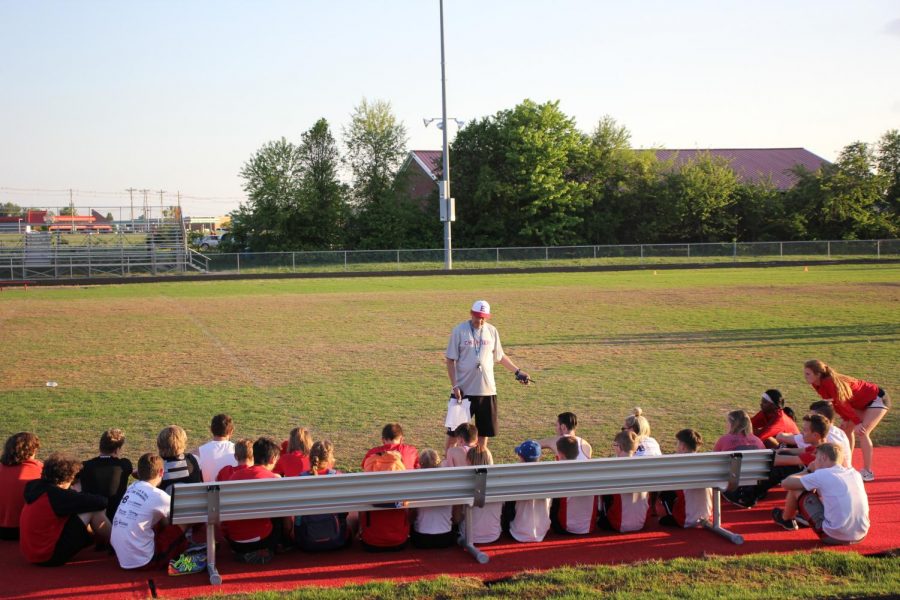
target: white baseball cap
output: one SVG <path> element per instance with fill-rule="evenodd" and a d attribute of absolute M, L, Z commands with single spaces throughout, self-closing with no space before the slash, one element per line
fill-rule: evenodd
<path fill-rule="evenodd" d="M 490 304 L 486 301 L 482 300 L 477 300 L 472 304 L 471 312 L 479 317 L 484 318 L 489 318 L 491 314 Z"/>

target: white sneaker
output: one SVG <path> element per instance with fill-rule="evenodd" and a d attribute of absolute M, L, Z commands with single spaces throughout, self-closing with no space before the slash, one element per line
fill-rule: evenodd
<path fill-rule="evenodd" d="M 874 481 L 875 477 L 873 472 L 869 469 L 863 468 L 859 472 L 864 482 L 869 482 Z"/>

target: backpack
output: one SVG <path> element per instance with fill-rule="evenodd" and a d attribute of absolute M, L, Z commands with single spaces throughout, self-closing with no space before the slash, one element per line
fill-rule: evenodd
<path fill-rule="evenodd" d="M 327 514 L 298 516 L 294 517 L 295 544 L 303 550 L 313 551 L 338 549 L 344 547 L 350 539 L 345 513 Z"/>

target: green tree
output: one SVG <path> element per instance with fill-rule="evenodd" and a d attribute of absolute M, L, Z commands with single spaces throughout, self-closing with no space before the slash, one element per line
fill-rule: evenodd
<path fill-rule="evenodd" d="M 399 167 L 405 157 L 407 140 L 405 127 L 394 115 L 389 102 L 378 100 L 370 102 L 364 98 L 351 115 L 351 122 L 344 130 L 344 141 L 347 148 L 347 162 L 353 179 L 352 198 L 351 240 L 360 248 L 396 248 L 405 246 L 411 218 L 416 207 L 399 193 L 400 188 L 396 176 Z"/>
<path fill-rule="evenodd" d="M 299 165 L 302 173 L 299 184 L 299 210 L 291 216 L 292 225 L 289 229 L 302 249 L 334 249 L 342 246 L 344 228 L 347 217 L 346 188 L 338 179 L 340 157 L 335 140 L 332 135 L 327 121 L 323 118 L 318 120 L 308 131 L 304 132 L 298 150 Z"/>
<path fill-rule="evenodd" d="M 881 208 L 887 215 L 890 220 L 896 223 L 900 214 L 900 133 L 896 128 L 887 132 L 879 139 L 875 156 L 878 175 L 883 178 L 884 196 Z"/>
<path fill-rule="evenodd" d="M 584 242 L 595 244 L 614 244 L 626 242 L 653 242 L 656 237 L 652 230 L 657 212 L 656 203 L 660 194 L 655 193 L 660 175 L 659 164 L 653 152 L 634 151 L 630 145 L 630 132 L 611 117 L 606 116 L 601 119 L 590 138 L 589 145 L 582 164 L 578 167 L 580 180 L 586 183 L 587 204 L 581 215 L 580 239 Z"/>
<path fill-rule="evenodd" d="M 0 204 L 0 215 L 16 217 L 14 216 L 20 216 L 24 214 L 23 208 L 18 205 L 11 202 L 8 202 Z"/>
<path fill-rule="evenodd" d="M 579 239 L 578 230 L 582 220 L 580 213 L 588 202 L 585 183 L 577 178 L 576 165 L 581 163 L 587 147 L 585 136 L 575 128 L 574 121 L 559 110 L 558 102 L 537 103 L 526 99 L 513 109 L 498 112 L 495 116 L 471 123 L 458 133 L 452 149 L 455 187 L 454 194 L 458 200 L 459 235 L 465 244 L 478 245 L 512 244 L 517 245 L 535 244 L 550 245 L 573 243 Z"/>
<path fill-rule="evenodd" d="M 736 220 L 731 209 L 735 202 L 738 185 L 737 177 L 727 160 L 705 154 L 700 154 L 676 170 L 667 172 L 663 177 L 663 201 L 659 204 L 660 219 L 658 226 L 664 241 L 677 242 L 707 242 L 730 241 L 734 239 Z"/>
<path fill-rule="evenodd" d="M 242 203 L 238 210 L 232 213 L 232 234 L 235 245 L 250 248 L 255 251 L 280 250 L 292 249 L 296 241 L 292 239 L 289 229 L 293 214 L 299 210 L 298 202 L 302 170 L 299 148 L 285 138 L 263 145 L 243 166 L 240 175 L 244 180 L 244 189 L 248 195 L 248 203 Z"/>

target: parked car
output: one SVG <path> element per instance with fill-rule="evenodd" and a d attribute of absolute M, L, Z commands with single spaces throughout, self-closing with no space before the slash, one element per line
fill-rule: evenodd
<path fill-rule="evenodd" d="M 198 245 L 201 250 L 207 250 L 218 247 L 220 239 L 218 235 L 208 235 L 203 237 L 199 240 Z"/>

